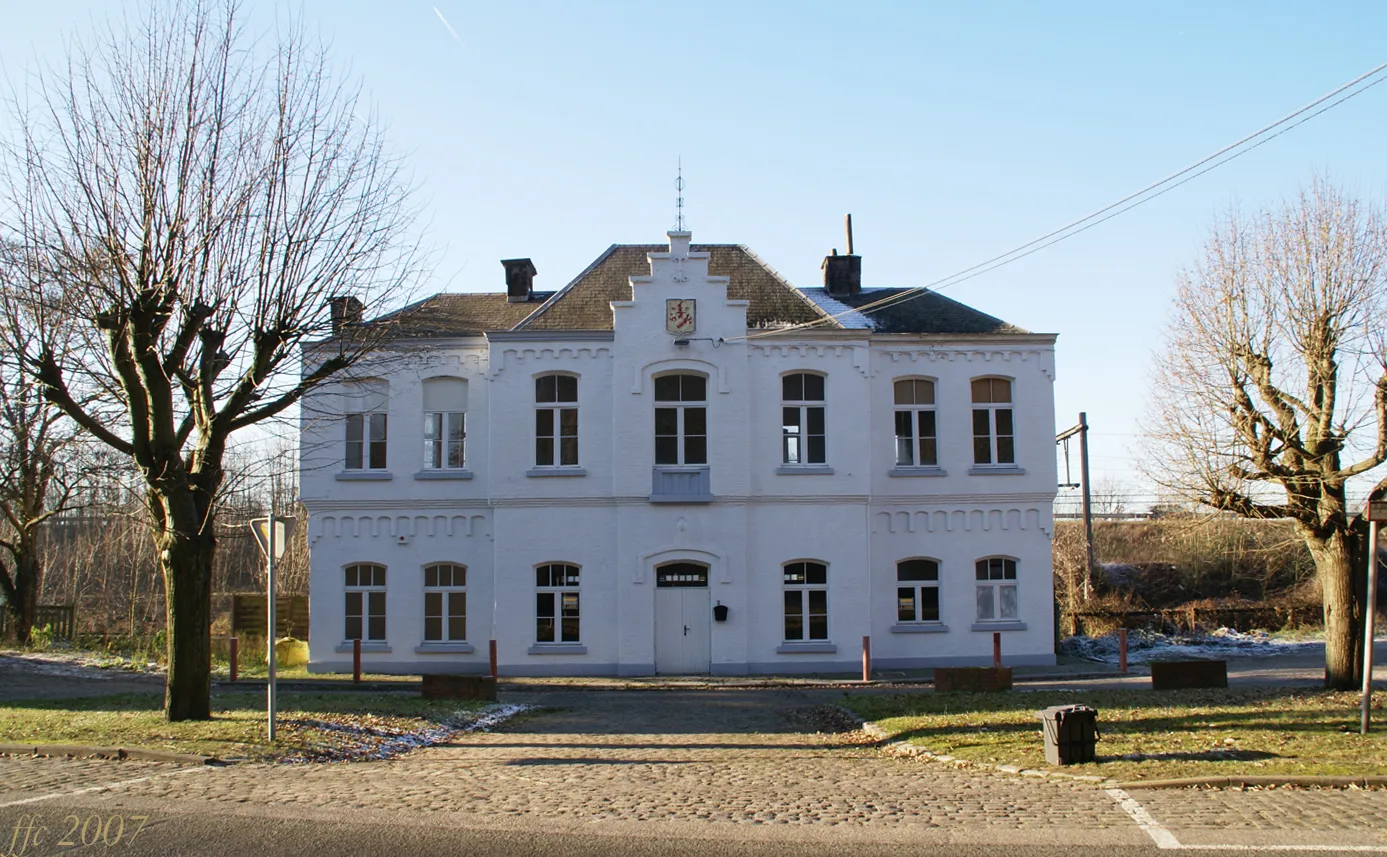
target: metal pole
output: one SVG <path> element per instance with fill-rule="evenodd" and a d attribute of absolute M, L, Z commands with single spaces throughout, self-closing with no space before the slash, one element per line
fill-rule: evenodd
<path fill-rule="evenodd" d="M 229 638 L 229 667 L 230 673 L 229 677 L 231 682 L 236 682 L 238 677 L 238 638 L 234 636 Z"/>
<path fill-rule="evenodd" d="M 870 636 L 862 636 L 862 682 L 871 682 L 871 664 L 870 641 Z"/>
<path fill-rule="evenodd" d="M 489 659 L 490 675 L 493 680 L 498 679 L 497 641 L 493 639 L 489 641 Z"/>
<path fill-rule="evenodd" d="M 993 668 L 999 668 L 1002 666 L 1001 651 L 1001 636 L 1000 632 L 993 632 L 992 636 L 993 648 Z"/>
<path fill-rule="evenodd" d="M 266 540 L 267 546 L 267 613 L 268 657 L 267 706 L 268 740 L 273 743 L 276 739 L 276 646 L 275 563 L 276 541 L 276 520 L 272 509 L 269 516 Z"/>
<path fill-rule="evenodd" d="M 1119 630 L 1119 672 L 1124 675 L 1128 672 L 1128 631 L 1125 627 Z"/>
<path fill-rule="evenodd" d="M 1091 593 L 1092 574 L 1095 563 L 1093 537 L 1088 440 L 1088 425 L 1086 419 L 1086 412 L 1080 412 L 1079 417 L 1082 494 L 1082 512 L 1084 520 L 1085 534 L 1086 563 L 1083 595 L 1086 602 L 1089 598 Z"/>
<path fill-rule="evenodd" d="M 1378 522 L 1374 521 L 1369 521 L 1367 601 L 1365 613 L 1365 633 L 1363 667 L 1363 684 L 1361 708 L 1361 734 L 1366 735 L 1369 729 L 1372 684 L 1374 637 L 1376 614 L 1376 582 L 1378 574 L 1377 539 Z"/>

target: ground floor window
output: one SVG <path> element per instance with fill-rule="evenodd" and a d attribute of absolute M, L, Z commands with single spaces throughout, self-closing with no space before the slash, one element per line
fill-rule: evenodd
<path fill-rule="evenodd" d="M 345 567 L 345 640 L 382 641 L 386 640 L 386 615 L 385 566 L 373 564 L 356 564 Z"/>
<path fill-rule="evenodd" d="M 579 566 L 557 563 L 537 566 L 536 571 L 536 641 L 541 643 L 552 642 L 580 642 Z"/>
<path fill-rule="evenodd" d="M 937 561 L 928 559 L 910 559 L 897 563 L 897 599 L 898 623 L 936 622 L 940 621 L 939 598 L 939 565 Z"/>
<path fill-rule="evenodd" d="M 976 581 L 977 615 L 978 620 L 1018 619 L 1017 576 L 1017 560 L 1001 557 L 979 559 L 976 564 Z"/>
<path fill-rule="evenodd" d="M 784 641 L 828 640 L 828 613 L 826 575 L 826 565 L 816 562 L 807 561 L 788 563 L 783 567 L 784 603 Z"/>

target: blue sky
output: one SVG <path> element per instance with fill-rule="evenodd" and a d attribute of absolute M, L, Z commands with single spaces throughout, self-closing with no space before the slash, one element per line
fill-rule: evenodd
<path fill-rule="evenodd" d="M 435 2 L 458 36 L 450 36 L 431 3 L 305 0 L 300 12 L 333 46 L 333 56 L 362 81 L 415 172 L 440 260 L 430 291 L 494 291 L 503 287 L 501 258 L 531 256 L 541 289 L 561 287 L 611 243 L 657 242 L 674 223 L 674 164 L 683 160 L 687 219 L 696 241 L 745 243 L 797 285 L 819 285 L 821 257 L 843 243 L 842 215 L 851 211 L 867 286 L 918 285 L 949 275 L 1089 213 L 1267 124 L 1387 59 L 1387 3 L 1112 3 L 520 2 Z M 1384 84 L 1229 164 L 1107 224 L 944 293 L 1031 330 L 1059 333 L 1056 402 L 1061 429 L 1085 409 L 1093 426 L 1094 479 L 1146 494 L 1129 464 L 1176 269 L 1192 261 L 1214 217 L 1235 200 L 1248 208 L 1274 202 L 1323 171 L 1365 198 L 1387 194 L 1387 90 Z M 31 62 L 61 60 L 65 36 L 120 6 L 112 1 L 11 3 L 0 37 L 0 62 L 12 82 Z M 247 0 L 256 27 L 270 27 L 284 5 Z"/>

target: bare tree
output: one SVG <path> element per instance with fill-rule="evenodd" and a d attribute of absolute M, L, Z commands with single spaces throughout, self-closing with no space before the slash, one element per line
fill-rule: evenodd
<path fill-rule="evenodd" d="M 1375 468 L 1387 461 L 1387 353 L 1383 352 L 1387 312 L 1387 219 L 1381 206 L 1363 204 L 1321 179 L 1279 208 L 1248 218 L 1232 212 L 1209 239 L 1200 262 L 1181 274 L 1164 352 L 1160 357 L 1150 427 L 1153 457 L 1148 476 L 1181 496 L 1243 517 L 1290 519 L 1313 556 L 1322 591 L 1326 641 L 1326 686 L 1339 689 L 1355 687 L 1361 676 L 1361 597 L 1354 584 L 1365 561 L 1362 520 L 1350 514 L 1346 488 L 1354 478 L 1365 480 L 1373 496 L 1387 491 L 1387 478 L 1373 483 Z"/>
<path fill-rule="evenodd" d="M 74 39 L 65 66 L 33 73 L 30 94 L 13 108 L 21 136 L 6 153 L 6 233 L 31 256 L 30 271 L 56 271 L 27 283 L 43 331 L 77 330 L 81 347 L 62 353 L 45 339 L 22 355 L 41 381 L 46 397 L 95 438 L 133 461 L 144 482 L 165 593 L 169 647 L 165 711 L 170 721 L 210 717 L 210 594 L 216 503 L 224 476 L 223 457 L 233 434 L 294 409 L 305 393 L 374 350 L 385 330 L 353 324 L 363 305 L 395 304 L 422 274 L 411 188 L 358 87 L 339 83 L 323 49 L 296 26 L 259 39 L 243 30 L 236 0 L 149 1 L 136 19 L 108 26 L 89 40 Z M 332 345 L 305 357 L 305 345 L 326 340 Z"/>
<path fill-rule="evenodd" d="M 30 366 L 18 357 L 31 345 L 35 332 L 30 311 L 10 292 L 11 270 L 4 248 L 0 248 L 0 552 L 0 594 L 10 615 L 14 638 L 23 645 L 29 642 L 42 581 L 44 523 L 68 507 L 80 482 L 82 471 L 76 425 L 46 400 Z M 50 341 L 61 344 L 60 334 Z"/>

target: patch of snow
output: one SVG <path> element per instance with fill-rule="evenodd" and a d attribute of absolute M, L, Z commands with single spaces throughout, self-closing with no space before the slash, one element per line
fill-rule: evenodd
<path fill-rule="evenodd" d="M 390 759 L 409 751 L 442 743 L 458 734 L 489 731 L 532 707 L 524 704 L 494 704 L 485 707 L 478 712 L 462 711 L 456 713 L 457 721 L 415 731 L 403 731 L 385 726 L 370 726 L 348 722 L 337 722 L 313 719 L 290 720 L 285 723 L 316 730 L 335 733 L 346 737 L 346 743 L 322 752 L 313 752 L 283 757 L 279 761 L 285 764 L 302 764 L 325 761 L 376 761 Z"/>
<path fill-rule="evenodd" d="M 852 329 L 873 330 L 875 326 L 871 319 L 864 314 L 828 295 L 827 291 L 821 288 L 801 289 L 802 294 L 827 314 L 834 317 L 844 328 Z"/>
<path fill-rule="evenodd" d="M 1131 631 L 1128 635 L 1128 664 L 1147 663 L 1154 660 L 1173 660 L 1191 658 L 1265 657 L 1319 650 L 1323 643 L 1318 641 L 1293 641 L 1274 638 L 1264 631 L 1242 632 L 1227 628 L 1220 628 L 1203 635 L 1170 635 L 1146 631 Z M 1119 663 L 1119 639 L 1115 633 L 1100 638 L 1070 637 L 1061 642 L 1060 653 L 1103 663 Z"/>

